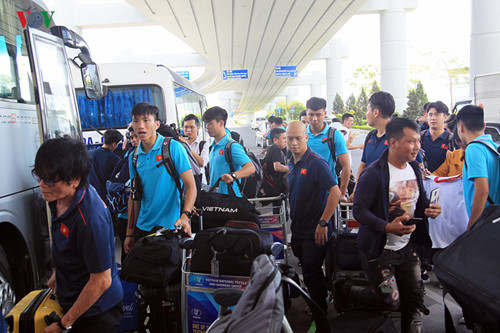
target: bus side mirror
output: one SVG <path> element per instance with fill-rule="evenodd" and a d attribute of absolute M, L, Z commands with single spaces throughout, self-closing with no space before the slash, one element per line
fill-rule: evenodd
<path fill-rule="evenodd" d="M 85 90 L 86 95 L 88 99 L 94 100 L 102 98 L 104 96 L 103 89 L 100 78 L 99 71 L 97 64 L 93 62 L 89 62 L 81 65 L 80 69 L 83 83 Z"/>

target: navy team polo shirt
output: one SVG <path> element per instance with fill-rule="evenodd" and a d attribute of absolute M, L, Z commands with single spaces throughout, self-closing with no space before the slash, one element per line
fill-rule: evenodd
<path fill-rule="evenodd" d="M 363 150 L 361 161 L 365 163 L 367 166 L 379 159 L 383 151 L 389 147 L 388 141 L 385 132 L 381 137 L 377 137 L 377 130 L 368 134 L 370 136 Z M 419 151 L 416 159 L 418 163 L 422 163 L 422 157 Z"/>
<path fill-rule="evenodd" d="M 381 137 L 377 137 L 377 131 L 368 133 L 370 136 L 363 150 L 361 161 L 365 163 L 367 166 L 378 159 L 382 154 L 383 151 L 388 148 L 388 143 L 387 138 L 385 132 Z"/>
<path fill-rule="evenodd" d="M 116 265 L 113 226 L 109 211 L 94 188 L 90 186 L 78 190 L 74 199 L 67 211 L 57 218 L 56 202 L 49 202 L 52 218 L 51 232 L 53 241 L 52 248 L 52 258 L 56 273 L 56 293 L 58 302 L 66 312 L 75 302 L 89 279 L 91 273 L 99 273 L 111 269 L 112 284 L 100 297 L 82 316 L 94 316 L 105 312 L 118 303 L 123 297 L 123 292 Z"/>
<path fill-rule="evenodd" d="M 290 205 L 291 229 L 293 237 L 304 239 L 314 239 L 315 231 L 318 223 L 323 213 L 326 203 L 330 188 L 338 184 L 327 162 L 318 154 L 307 148 L 306 152 L 298 163 L 294 165 L 293 155 L 289 162 L 289 171 L 288 178 L 290 190 L 289 199 Z M 331 222 L 328 227 L 331 229 Z M 328 235 L 331 235 L 330 229 Z"/>
<path fill-rule="evenodd" d="M 450 133 L 446 128 L 444 133 L 433 141 L 429 131 L 425 131 L 422 136 L 421 141 L 421 147 L 424 151 L 428 164 L 427 169 L 431 172 L 433 172 L 439 168 L 446 158 L 447 151 L 449 150 Z"/>

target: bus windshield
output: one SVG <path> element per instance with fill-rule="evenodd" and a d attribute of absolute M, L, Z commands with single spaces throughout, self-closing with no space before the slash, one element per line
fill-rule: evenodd
<path fill-rule="evenodd" d="M 134 105 L 140 102 L 147 102 L 156 106 L 160 109 L 160 121 L 165 122 L 165 114 L 163 96 L 161 88 L 154 85 L 142 85 L 140 86 L 130 86 L 108 87 L 108 91 L 106 96 L 98 100 L 88 100 L 83 89 L 76 89 L 78 107 L 83 130 L 88 130 L 114 128 L 126 128 L 131 121 L 131 111 Z"/>

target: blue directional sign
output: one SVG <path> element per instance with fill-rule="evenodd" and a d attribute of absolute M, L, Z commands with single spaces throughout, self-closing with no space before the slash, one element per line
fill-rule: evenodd
<path fill-rule="evenodd" d="M 246 70 L 223 70 L 223 80 L 236 79 L 248 79 L 248 70 L 244 69 Z"/>
<path fill-rule="evenodd" d="M 190 72 L 188 71 L 176 71 L 176 73 L 180 75 L 182 77 L 188 80 L 190 79 Z"/>
<path fill-rule="evenodd" d="M 277 108 L 276 111 L 278 113 L 282 112 L 281 111 L 281 108 Z"/>
<path fill-rule="evenodd" d="M 276 66 L 275 69 L 275 77 L 297 77 L 298 75 L 298 73 L 297 66 Z"/>

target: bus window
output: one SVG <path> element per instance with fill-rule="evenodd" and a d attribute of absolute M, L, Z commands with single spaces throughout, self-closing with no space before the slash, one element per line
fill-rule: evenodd
<path fill-rule="evenodd" d="M 0 22 L 3 22 L 0 26 L 0 98 L 17 100 L 24 103 L 34 103 L 34 92 L 32 82 L 30 65 L 27 50 L 26 43 L 24 43 L 24 35 L 16 16 L 11 14 L 22 9 L 15 5 L 15 1 L 3 1 L 1 5 L 7 7 L 0 10 Z"/>
<path fill-rule="evenodd" d="M 147 102 L 156 106 L 160 109 L 160 120 L 164 123 L 165 117 L 163 95 L 160 87 L 152 85 L 146 85 L 142 86 L 132 86 L 108 87 L 107 95 L 103 98 L 98 100 L 88 100 L 83 89 L 77 89 L 77 101 L 83 130 L 89 129 L 126 128 L 131 121 L 131 111 L 134 105 L 140 102 Z"/>
<path fill-rule="evenodd" d="M 176 109 L 177 109 L 177 115 L 179 123 L 179 128 L 182 128 L 182 122 L 185 117 L 189 114 L 193 114 L 197 116 L 201 120 L 202 113 L 201 108 L 199 101 L 199 95 L 191 90 L 184 87 L 180 85 L 173 81 L 174 88 Z"/>

